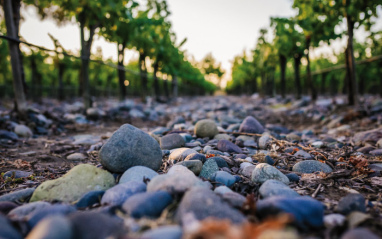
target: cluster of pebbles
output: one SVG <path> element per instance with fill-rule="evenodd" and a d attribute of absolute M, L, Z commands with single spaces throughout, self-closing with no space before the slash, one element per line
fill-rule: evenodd
<path fill-rule="evenodd" d="M 221 121 L 212 119 L 198 119 L 191 123 L 181 117 L 176 117 L 164 127 L 159 127 L 147 132 L 126 123 L 111 135 L 98 152 L 99 165 L 81 164 L 74 167 L 63 176 L 56 179 L 43 182 L 36 188 L 27 188 L 0 196 L 0 238 L 111 238 L 192 238 L 208 219 L 227 222 L 232 227 L 250 223 L 261 223 L 284 214 L 291 216 L 284 227 L 266 230 L 255 238 L 300 238 L 304 235 L 324 236 L 319 230 L 329 232 L 337 227 L 336 236 L 344 239 L 355 238 L 380 238 L 372 230 L 358 226 L 371 217 L 367 213 L 379 202 L 367 200 L 358 191 L 349 189 L 348 193 L 334 203 L 320 193 L 327 185 L 320 184 L 313 194 L 302 189 L 301 183 L 335 174 L 344 168 L 345 161 L 332 162 L 323 156 L 320 149 L 340 149 L 348 144 L 329 137 L 320 139 L 310 130 L 293 132 L 282 126 L 264 127 L 254 115 L 243 118 L 232 116 L 220 117 Z M 373 141 L 382 132 L 378 129 L 359 133 L 354 137 L 356 143 Z M 368 175 L 377 182 L 381 178 L 382 164 L 374 163 L 373 175 Z M 352 151 L 352 156 L 361 157 L 366 154 Z M 224 238 L 234 238 L 227 235 L 220 235 Z M 77 154 L 68 156 L 75 158 Z"/>

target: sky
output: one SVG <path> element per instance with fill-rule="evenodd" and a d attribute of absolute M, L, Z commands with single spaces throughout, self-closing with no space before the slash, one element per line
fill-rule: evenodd
<path fill-rule="evenodd" d="M 292 9 L 292 0 L 215 0 L 167 0 L 171 12 L 170 19 L 179 43 L 186 37 L 188 41 L 182 46 L 182 50 L 186 50 L 188 54 L 193 56 L 198 62 L 206 55 L 211 52 L 227 73 L 224 77 L 223 82 L 229 80 L 231 67 L 231 62 L 235 56 L 241 54 L 244 50 L 248 51 L 254 48 L 261 28 L 270 26 L 270 17 L 289 17 L 295 15 L 296 11 Z M 54 46 L 47 33 L 49 33 L 59 40 L 66 50 L 70 50 L 74 53 L 78 53 L 80 49 L 80 44 L 79 29 L 78 25 L 70 23 L 59 27 L 51 20 L 40 21 L 34 8 L 30 7 L 21 11 L 25 20 L 21 25 L 20 32 L 21 36 L 28 42 L 48 48 L 54 49 Z M 117 59 L 117 53 L 116 44 L 107 42 L 106 40 L 97 36 L 93 44 L 92 52 L 96 51 L 97 47 L 102 47 L 104 58 L 110 58 Z M 138 57 L 134 51 L 129 51 L 126 55 L 126 61 Z M 343 43 L 337 42 L 337 48 Z"/>

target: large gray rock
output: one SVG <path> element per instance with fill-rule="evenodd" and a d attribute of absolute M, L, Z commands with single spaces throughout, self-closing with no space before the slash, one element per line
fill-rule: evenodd
<path fill-rule="evenodd" d="M 72 202 L 78 200 L 81 196 L 90 191 L 97 190 L 105 190 L 115 185 L 115 181 L 113 175 L 106 171 L 98 168 L 94 166 L 85 164 L 81 164 L 76 166 L 66 173 L 63 177 L 53 180 L 46 181 L 39 185 L 34 192 L 30 200 L 30 202 L 38 201 L 42 200 L 51 201 L 56 200 L 66 202 Z"/>
<path fill-rule="evenodd" d="M 321 171 L 327 173 L 329 173 L 333 171 L 329 165 L 328 167 L 328 165 L 315 160 L 305 160 L 297 163 L 293 166 L 293 171 L 303 173 L 312 173 Z"/>
<path fill-rule="evenodd" d="M 198 220 L 203 220 L 210 217 L 221 219 L 227 219 L 234 223 L 241 223 L 246 221 L 244 215 L 239 211 L 232 208 L 226 203 L 217 195 L 209 189 L 199 188 L 193 188 L 184 195 L 176 213 L 176 220 L 181 223 L 183 223 L 187 220 L 187 216 L 191 214 Z"/>
<path fill-rule="evenodd" d="M 203 120 L 201 120 L 196 123 L 194 130 L 195 135 L 202 138 L 207 137 L 212 138 L 216 135 L 218 134 L 218 129 L 214 121 L 213 120 L 205 119 Z"/>
<path fill-rule="evenodd" d="M 279 170 L 272 166 L 266 163 L 259 163 L 255 168 L 252 173 L 251 180 L 255 183 L 263 183 L 268 180 L 271 179 L 279 180 L 285 184 L 289 184 L 289 179 L 282 173 Z"/>
<path fill-rule="evenodd" d="M 156 140 L 141 130 L 129 124 L 125 124 L 120 127 L 111 137 L 101 149 L 99 153 L 99 157 L 102 165 L 111 172 L 121 173 L 127 170 L 128 168 L 139 165 L 148 167 L 156 171 L 160 168 L 162 161 L 162 152 L 159 145 Z"/>
<path fill-rule="evenodd" d="M 262 134 L 265 130 L 263 126 L 253 117 L 251 116 L 247 116 L 241 124 L 239 130 L 239 132 L 252 133 L 258 134 Z"/>

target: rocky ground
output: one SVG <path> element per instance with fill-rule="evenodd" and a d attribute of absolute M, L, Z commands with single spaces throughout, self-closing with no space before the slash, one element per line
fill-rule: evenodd
<path fill-rule="evenodd" d="M 314 104 L 307 98 L 297 101 L 276 98 L 260 99 L 255 95 L 251 97 L 211 97 L 183 98 L 172 104 L 141 103 L 137 100 L 115 101 L 103 99 L 85 112 L 80 102 L 62 103 L 47 100 L 39 104 L 31 105 L 27 118 L 21 119 L 9 109 L 11 104 L 1 103 L 0 109 L 0 238 L 205 238 L 369 238 L 382 238 L 382 127 L 382 100 L 368 96 L 359 107 L 347 107 L 342 97 L 321 99 Z"/>

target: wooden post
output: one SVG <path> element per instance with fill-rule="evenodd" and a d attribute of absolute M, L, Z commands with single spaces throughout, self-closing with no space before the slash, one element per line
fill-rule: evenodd
<path fill-rule="evenodd" d="M 11 58 L 11 62 L 13 77 L 13 85 L 16 104 L 16 108 L 19 113 L 23 115 L 26 113 L 27 107 L 25 94 L 24 90 L 22 77 L 22 73 L 19 68 L 20 64 L 19 50 L 18 45 L 19 43 L 11 41 L 8 41 L 8 44 Z M 5 21 L 7 29 L 7 36 L 13 38 L 18 39 L 17 30 L 14 22 L 14 18 L 12 8 L 12 0 L 4 0 L 4 4 L 3 9 L 4 9 Z"/>

